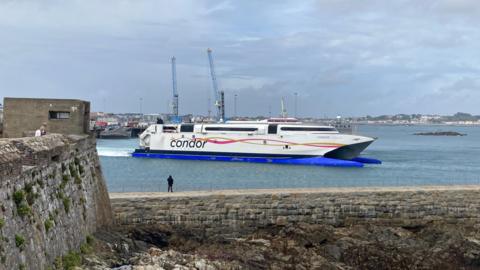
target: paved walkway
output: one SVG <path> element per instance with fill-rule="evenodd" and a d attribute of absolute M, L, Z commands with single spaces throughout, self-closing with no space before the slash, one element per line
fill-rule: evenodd
<path fill-rule="evenodd" d="M 180 197 L 207 196 L 216 195 L 220 196 L 224 195 L 247 195 L 272 194 L 321 193 L 341 193 L 364 192 L 405 192 L 414 191 L 418 192 L 425 191 L 443 191 L 466 190 L 476 190 L 480 192 L 480 185 L 453 185 L 449 186 L 420 186 L 398 187 L 366 187 L 324 188 L 300 188 L 278 189 L 250 189 L 228 190 L 196 191 L 190 191 L 169 193 L 165 192 L 136 192 L 114 193 L 109 193 L 111 199 L 120 198 L 159 197 Z"/>

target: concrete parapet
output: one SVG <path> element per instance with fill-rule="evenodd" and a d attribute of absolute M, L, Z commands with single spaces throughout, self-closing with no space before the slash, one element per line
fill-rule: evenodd
<path fill-rule="evenodd" d="M 21 152 L 8 140 L 4 139 L 0 139 L 0 180 L 6 177 L 20 174 L 22 170 L 21 157 Z"/>

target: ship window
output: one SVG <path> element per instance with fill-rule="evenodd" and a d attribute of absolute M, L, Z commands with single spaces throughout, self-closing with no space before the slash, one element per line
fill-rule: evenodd
<path fill-rule="evenodd" d="M 175 132 L 176 132 L 176 127 L 174 126 L 163 126 L 163 131 L 166 132 L 170 133 Z"/>
<path fill-rule="evenodd" d="M 181 125 L 180 128 L 180 132 L 193 132 L 194 130 L 194 125 L 190 124 L 183 124 L 185 125 Z"/>
<path fill-rule="evenodd" d="M 257 128 L 243 127 L 206 127 L 205 130 L 208 131 L 234 131 L 247 132 L 251 132 L 259 130 Z"/>
<path fill-rule="evenodd" d="M 268 125 L 268 134 L 277 134 L 277 125 Z"/>
<path fill-rule="evenodd" d="M 284 131 L 336 131 L 336 129 L 335 128 L 323 127 L 281 127 L 281 130 Z"/>
<path fill-rule="evenodd" d="M 70 112 L 54 111 L 49 111 L 49 119 L 69 119 L 70 117 Z"/>

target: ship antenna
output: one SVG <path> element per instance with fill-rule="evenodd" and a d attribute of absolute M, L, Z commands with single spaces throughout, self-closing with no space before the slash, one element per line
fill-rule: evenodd
<path fill-rule="evenodd" d="M 281 100 L 281 117 L 283 118 L 287 118 L 287 111 L 286 109 L 284 97 L 282 97 Z"/>

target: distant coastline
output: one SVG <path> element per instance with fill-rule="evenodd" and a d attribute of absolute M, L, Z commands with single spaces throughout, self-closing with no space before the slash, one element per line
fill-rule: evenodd
<path fill-rule="evenodd" d="M 480 127 L 480 123 L 473 124 L 469 124 L 449 123 L 412 123 L 408 124 L 398 123 L 371 123 L 357 122 L 352 122 L 351 124 L 355 125 L 359 125 L 380 126 L 441 126 L 462 127 Z"/>
<path fill-rule="evenodd" d="M 401 126 L 441 126 L 476 127 L 480 126 L 480 115 L 474 115 L 460 112 L 453 115 L 437 115 L 415 114 L 401 114 L 391 115 L 369 116 L 371 115 L 356 117 L 352 116 L 346 117 L 339 116 L 333 117 L 298 117 L 298 120 L 305 123 L 318 123 L 335 126 L 368 125 Z M 168 123 L 175 122 L 183 122 L 188 123 L 192 122 L 201 123 L 212 123 L 217 121 L 214 117 L 197 114 L 185 114 L 177 117 L 169 113 L 155 113 L 151 114 L 137 113 L 117 113 L 91 112 L 90 117 L 92 130 L 102 130 L 108 127 L 127 127 L 144 129 L 150 125 L 156 123 L 159 118 Z M 231 116 L 227 115 L 227 120 L 234 120 L 253 121 L 267 119 L 271 117 L 261 115 L 253 117 L 241 116 Z"/>

